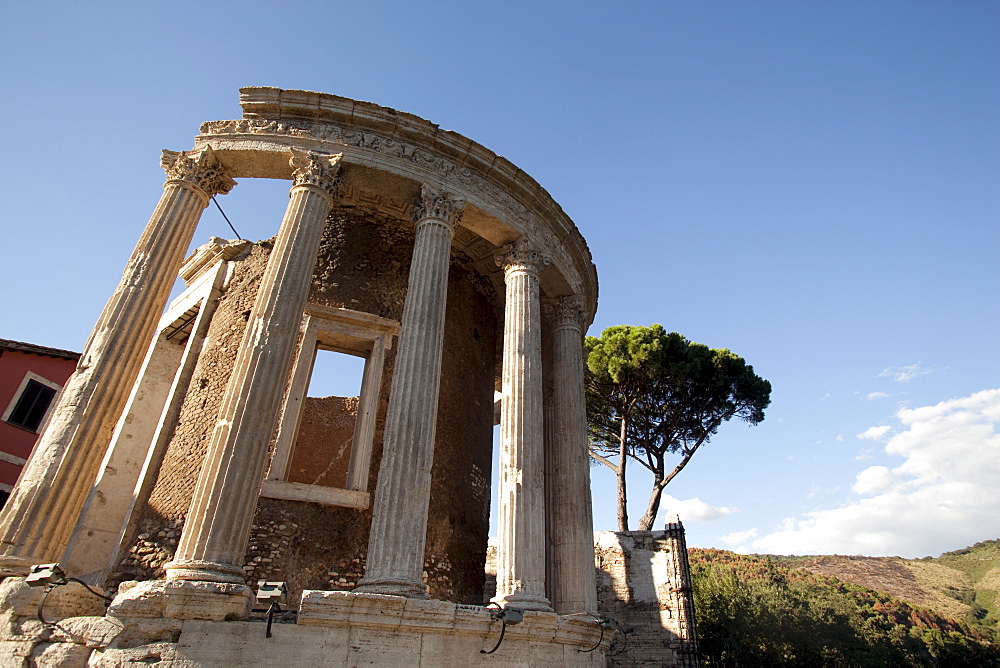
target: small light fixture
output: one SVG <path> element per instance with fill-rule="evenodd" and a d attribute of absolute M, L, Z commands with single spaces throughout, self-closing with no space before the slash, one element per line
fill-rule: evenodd
<path fill-rule="evenodd" d="M 516 625 L 523 621 L 524 617 L 524 612 L 521 608 L 507 607 L 501 607 L 497 602 L 491 602 L 487 609 L 491 606 L 496 606 L 496 610 L 490 610 L 491 620 L 499 620 L 502 624 L 501 632 L 498 640 L 495 646 L 489 651 L 480 649 L 480 653 L 487 654 L 492 654 L 499 648 L 504 638 L 507 625 Z"/>
<path fill-rule="evenodd" d="M 261 580 L 258 584 L 256 599 L 258 602 L 270 604 L 267 611 L 267 617 L 266 638 L 271 638 L 273 633 L 271 631 L 274 613 L 281 612 L 280 603 L 281 599 L 287 592 L 287 588 L 285 582 L 279 581 L 269 581 Z"/>
<path fill-rule="evenodd" d="M 604 639 L 606 630 L 614 628 L 617 626 L 617 622 L 613 618 L 596 615 L 592 613 L 583 613 L 592 616 L 599 626 L 601 631 L 600 636 L 596 644 L 592 647 L 588 649 L 577 649 L 578 653 L 587 653 L 595 651 L 602 643 Z"/>
<path fill-rule="evenodd" d="M 508 625 L 516 625 L 523 621 L 524 617 L 524 611 L 518 608 L 505 607 L 498 616 L 501 619 Z"/>
<path fill-rule="evenodd" d="M 286 582 L 277 581 L 266 581 L 262 580 L 258 582 L 258 589 L 256 595 L 256 599 L 260 602 L 269 604 L 282 598 L 287 592 Z"/>
<path fill-rule="evenodd" d="M 25 579 L 25 583 L 32 587 L 51 586 L 64 585 L 68 581 L 65 574 L 60 567 L 58 563 L 51 563 L 49 564 L 43 564 L 33 565 L 29 573 Z"/>
<path fill-rule="evenodd" d="M 105 600 L 106 607 L 111 603 L 112 599 L 97 591 L 80 579 L 67 576 L 58 563 L 32 565 L 24 583 L 31 587 L 46 587 L 39 601 L 37 611 L 37 619 L 44 625 L 48 626 L 52 625 L 43 618 L 43 606 L 48 595 L 54 587 L 66 585 L 70 582 L 75 582 L 81 585 L 93 594 Z"/>

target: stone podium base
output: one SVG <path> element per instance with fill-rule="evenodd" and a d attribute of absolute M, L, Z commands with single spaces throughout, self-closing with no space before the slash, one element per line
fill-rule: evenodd
<path fill-rule="evenodd" d="M 105 617 L 89 616 L 46 619 L 55 623 L 45 628 L 36 620 L 13 614 L 0 633 L 0 667 L 31 665 L 92 666 L 168 666 L 181 667 L 230 665 L 389 666 L 471 666 L 494 665 L 603 667 L 610 637 L 604 636 L 593 618 L 586 616 L 559 616 L 553 613 L 525 612 L 522 623 L 508 626 L 502 643 L 493 655 L 481 653 L 496 646 L 502 624 L 492 618 L 487 608 L 395 596 L 334 591 L 307 591 L 303 594 L 297 623 L 273 623 L 272 638 L 266 638 L 263 621 L 228 621 L 217 618 L 226 609 L 231 620 L 243 612 L 244 592 L 174 591 L 173 583 L 155 581 L 136 584 L 120 593 Z"/>

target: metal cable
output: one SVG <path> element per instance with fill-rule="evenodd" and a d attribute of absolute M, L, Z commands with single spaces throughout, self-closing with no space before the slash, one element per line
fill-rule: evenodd
<path fill-rule="evenodd" d="M 240 240 L 244 240 L 243 238 L 237 231 L 231 222 L 226 215 L 221 206 L 218 202 L 215 196 L 212 196 L 211 199 L 216 206 L 223 217 L 233 232 L 238 238 Z"/>

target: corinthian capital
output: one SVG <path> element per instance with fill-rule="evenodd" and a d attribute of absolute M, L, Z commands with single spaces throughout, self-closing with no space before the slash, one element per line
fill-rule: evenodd
<path fill-rule="evenodd" d="M 235 181 L 226 174 L 225 170 L 215 157 L 210 146 L 206 146 L 202 149 L 190 151 L 178 151 L 163 150 L 161 157 L 161 167 L 167 172 L 167 183 L 179 181 L 197 187 L 210 197 L 219 194 L 226 194 L 236 185 Z"/>
<path fill-rule="evenodd" d="M 582 330 L 584 318 L 583 300 L 577 295 L 565 296 L 545 305 L 543 312 L 556 328 L 570 327 Z"/>
<path fill-rule="evenodd" d="M 505 246 L 500 253 L 495 256 L 496 264 L 504 268 L 505 274 L 518 270 L 536 274 L 545 266 L 551 262 L 551 256 L 535 248 L 527 241 L 522 238 L 512 244 Z"/>
<path fill-rule="evenodd" d="M 289 163 L 292 168 L 293 186 L 311 185 L 320 188 L 331 197 L 335 197 L 339 189 L 340 179 L 339 175 L 342 158 L 342 154 L 322 154 L 291 147 L 292 156 Z"/>
<path fill-rule="evenodd" d="M 449 193 L 438 190 L 427 184 L 422 184 L 421 193 L 421 204 L 417 208 L 415 218 L 417 222 L 424 219 L 432 218 L 444 221 L 453 227 L 458 223 L 464 211 L 465 200 Z"/>

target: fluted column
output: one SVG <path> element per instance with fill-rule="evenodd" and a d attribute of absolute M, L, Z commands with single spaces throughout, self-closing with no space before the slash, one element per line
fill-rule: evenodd
<path fill-rule="evenodd" d="M 522 240 L 506 249 L 495 261 L 504 268 L 506 292 L 502 380 L 501 436 L 499 480 L 499 539 L 497 563 L 497 593 L 494 601 L 524 609 L 552 611 L 545 594 L 545 556 L 544 439 L 539 272 L 551 259 Z"/>
<path fill-rule="evenodd" d="M 317 154 L 292 148 L 293 185 L 289 203 L 259 289 L 223 400 L 174 560 L 166 565 L 167 579 L 244 583 L 242 561 L 281 401 L 281 389 L 286 383 L 325 221 L 334 203 L 341 156 Z"/>
<path fill-rule="evenodd" d="M 594 563 L 594 550 L 590 486 L 587 423 L 584 388 L 583 309 L 580 297 L 562 297 L 550 307 L 548 315 L 552 328 L 553 364 L 553 389 L 551 475 L 553 489 L 552 498 L 559 500 L 550 510 L 550 529 L 555 580 L 551 585 L 554 609 L 561 614 L 598 611 Z"/>
<path fill-rule="evenodd" d="M 359 583 L 357 591 L 425 598 L 428 590 L 422 579 L 437 413 L 451 243 L 454 228 L 464 208 L 464 201 L 424 185 L 421 206 L 418 210 L 415 241 L 390 395 L 383 450 L 375 496 L 365 576 Z"/>
<path fill-rule="evenodd" d="M 116 423 L 123 410 L 201 214 L 212 195 L 229 192 L 235 184 L 214 157 L 209 146 L 196 151 L 182 152 L 164 151 L 160 162 L 167 174 L 164 191 L 125 268 L 120 283 L 106 305 L 83 351 L 76 372 L 68 381 L 14 493 L 0 516 L 0 576 L 24 573 L 29 564 L 59 560 L 96 477 Z"/>

